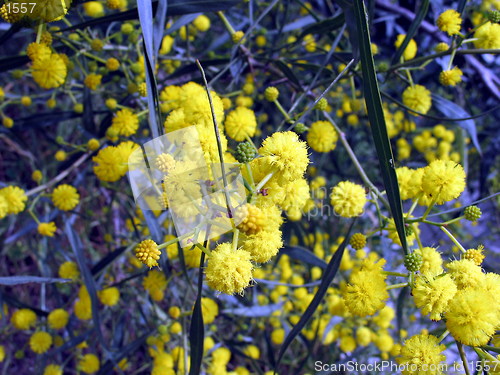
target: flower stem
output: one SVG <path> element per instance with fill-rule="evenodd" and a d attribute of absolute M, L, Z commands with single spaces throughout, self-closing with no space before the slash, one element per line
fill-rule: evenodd
<path fill-rule="evenodd" d="M 453 235 L 452 233 L 447 230 L 444 226 L 441 226 L 440 228 L 452 241 L 464 254 L 466 251 L 465 249 Z"/>
<path fill-rule="evenodd" d="M 410 284 L 407 282 L 405 283 L 401 283 L 395 284 L 388 286 L 387 286 L 386 290 L 390 290 L 400 288 L 406 287 Z"/>

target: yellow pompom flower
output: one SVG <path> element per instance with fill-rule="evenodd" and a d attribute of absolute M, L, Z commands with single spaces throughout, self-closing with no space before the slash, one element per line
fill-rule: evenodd
<path fill-rule="evenodd" d="M 11 319 L 11 323 L 16 329 L 23 330 L 27 330 L 34 326 L 36 322 L 37 318 L 36 313 L 29 309 L 19 309 L 12 314 Z"/>
<path fill-rule="evenodd" d="M 242 221 L 238 224 L 238 228 L 243 232 L 248 235 L 255 234 L 259 232 L 264 229 L 267 223 L 267 218 L 263 211 L 258 207 L 249 203 L 238 208 L 236 214 L 236 218 Z"/>
<path fill-rule="evenodd" d="M 288 131 L 286 132 L 277 132 L 266 138 L 259 150 L 259 154 L 263 156 L 262 165 L 270 171 L 273 171 L 279 183 L 286 183 L 302 177 L 306 171 L 309 161 L 306 143 L 300 140 L 297 134 L 293 132 Z"/>
<path fill-rule="evenodd" d="M 102 75 L 93 73 L 87 75 L 84 80 L 84 85 L 91 90 L 96 90 L 101 83 L 102 77 Z"/>
<path fill-rule="evenodd" d="M 436 202 L 436 204 L 442 204 L 452 200 L 458 198 L 465 188 L 465 173 L 462 166 L 452 161 L 439 160 L 435 160 L 426 167 L 425 166 L 422 178 L 422 189 L 427 196 Z"/>
<path fill-rule="evenodd" d="M 439 343 L 439 339 L 433 335 L 423 334 L 418 334 L 405 341 L 399 356 L 396 360 L 401 367 L 403 367 L 402 374 L 405 375 L 438 375 L 441 373 L 438 369 L 440 363 L 444 361 L 447 358 L 441 353 L 445 350 L 445 346 Z M 417 370 L 413 371 L 415 367 Z"/>
<path fill-rule="evenodd" d="M 254 111 L 248 108 L 238 106 L 234 111 L 229 112 L 224 123 L 225 129 L 228 136 L 233 139 L 239 142 L 243 141 L 249 137 L 254 136 L 257 127 L 257 123 Z"/>
<path fill-rule="evenodd" d="M 159 266 L 157 260 L 160 258 L 161 252 L 158 248 L 158 246 L 152 239 L 147 239 L 138 244 L 135 250 L 135 254 L 138 259 L 144 264 L 150 268 L 155 266 Z"/>
<path fill-rule="evenodd" d="M 88 1 L 90 2 L 86 2 L 83 4 L 85 15 L 94 18 L 100 17 L 104 15 L 104 8 L 103 4 L 97 1 Z"/>
<path fill-rule="evenodd" d="M 201 300 L 201 304 L 203 316 L 203 320 L 204 324 L 211 324 L 219 314 L 219 310 L 217 302 L 209 298 L 203 297 Z"/>
<path fill-rule="evenodd" d="M 247 251 L 241 250 L 233 250 L 231 243 L 222 243 L 213 250 L 209 258 L 205 272 L 208 286 L 218 291 L 229 295 L 242 294 L 245 288 L 249 286 L 252 279 L 252 274 L 253 266 L 250 260 L 251 256 Z"/>
<path fill-rule="evenodd" d="M 114 287 L 109 287 L 98 292 L 97 294 L 99 299 L 102 304 L 108 306 L 112 306 L 116 305 L 119 301 L 120 297 L 120 292 L 118 288 Z"/>
<path fill-rule="evenodd" d="M 25 204 L 27 197 L 24 190 L 16 186 L 7 186 L 7 187 L 0 189 L 0 197 L 3 197 L 7 205 L 6 214 L 17 214 L 21 212 L 25 209 Z"/>
<path fill-rule="evenodd" d="M 110 71 L 114 71 L 118 70 L 120 66 L 120 61 L 115 58 L 110 58 L 106 60 L 106 68 Z"/>
<path fill-rule="evenodd" d="M 59 277 L 67 279 L 75 280 L 80 276 L 80 272 L 76 263 L 71 261 L 66 261 L 60 265 L 58 272 Z"/>
<path fill-rule="evenodd" d="M 366 196 L 365 189 L 360 185 L 347 181 L 342 181 L 335 186 L 332 190 L 330 201 L 336 213 L 343 217 L 354 217 L 362 214 L 366 201 Z"/>
<path fill-rule="evenodd" d="M 346 307 L 353 315 L 362 317 L 372 315 L 385 306 L 385 302 L 389 296 L 386 287 L 385 281 L 383 276 L 380 272 L 372 271 L 360 271 L 352 273 L 346 286 L 342 290 L 342 296 Z"/>
<path fill-rule="evenodd" d="M 0 193 L 0 219 L 3 219 L 8 213 L 8 204 L 6 198 L 2 195 Z"/>
<path fill-rule="evenodd" d="M 446 274 L 446 275 L 434 277 L 419 276 L 416 280 L 415 285 L 412 292 L 416 306 L 421 309 L 424 315 L 430 314 L 430 318 L 435 321 L 441 320 L 441 315 L 445 312 L 449 302 L 457 292 L 457 288 L 450 275 Z"/>
<path fill-rule="evenodd" d="M 69 313 L 65 310 L 61 308 L 52 311 L 49 314 L 47 318 L 47 322 L 48 322 L 50 328 L 55 329 L 61 329 L 65 328 L 69 320 Z"/>
<path fill-rule="evenodd" d="M 231 36 L 231 38 L 234 44 L 235 44 L 239 43 L 244 36 L 244 32 L 240 30 L 239 31 L 235 31 Z"/>
<path fill-rule="evenodd" d="M 42 43 L 38 43 L 34 42 L 29 44 L 26 50 L 26 53 L 28 57 L 29 57 L 31 61 L 42 60 L 44 60 L 49 59 L 52 53 L 51 48 L 46 45 Z"/>
<path fill-rule="evenodd" d="M 495 23 L 487 22 L 476 30 L 474 34 L 474 39 L 478 39 L 473 42 L 476 48 L 487 49 L 500 49 L 500 24 Z"/>
<path fill-rule="evenodd" d="M 423 247 L 422 249 L 418 248 L 414 252 L 422 257 L 423 262 L 421 267 L 419 271 L 421 274 L 426 276 L 431 277 L 439 275 L 443 272 L 442 263 L 443 265 L 443 260 L 440 253 L 434 248 L 430 247 Z"/>
<path fill-rule="evenodd" d="M 479 346 L 486 345 L 493 335 L 500 324 L 500 317 L 497 309 L 491 307 L 497 306 L 497 301 L 486 291 L 477 288 L 467 288 L 458 292 L 450 302 L 447 311 L 445 315 L 447 328 L 455 339 L 463 344 L 473 346 Z"/>
<path fill-rule="evenodd" d="M 39 223 L 37 228 L 38 232 L 40 235 L 49 237 L 53 237 L 57 229 L 57 228 L 54 222 L 41 222 L 43 223 Z"/>
<path fill-rule="evenodd" d="M 211 24 L 210 19 L 205 15 L 200 15 L 194 19 L 193 24 L 194 26 L 198 31 L 205 32 L 210 28 Z"/>
<path fill-rule="evenodd" d="M 475 264 L 472 260 L 466 259 L 462 259 L 460 260 L 456 260 L 451 262 L 446 265 L 448 272 L 456 284 L 459 290 L 465 289 L 467 288 L 476 286 L 481 283 L 484 279 L 485 275 L 482 271 L 481 267 Z"/>
<path fill-rule="evenodd" d="M 449 9 L 440 14 L 436 22 L 437 25 L 440 30 L 447 33 L 449 36 L 458 34 L 460 31 L 462 20 L 460 15 L 457 11 L 452 9 Z"/>
<path fill-rule="evenodd" d="M 39 331 L 37 332 L 36 332 L 30 337 L 29 344 L 32 351 L 38 354 L 42 354 L 48 351 L 51 346 L 53 341 L 52 336 L 48 333 L 43 331 Z"/>
<path fill-rule="evenodd" d="M 91 138 L 87 143 L 87 147 L 90 151 L 94 151 L 98 149 L 100 147 L 100 143 L 98 139 L 94 138 Z"/>
<path fill-rule="evenodd" d="M 406 60 L 410 60 L 412 59 L 416 56 L 417 50 L 417 46 L 416 42 L 412 39 L 411 39 L 406 48 L 403 54 L 403 58 Z M 405 34 L 399 34 L 397 37 L 395 44 L 395 47 L 398 48 L 401 46 L 406 36 Z"/>
<path fill-rule="evenodd" d="M 78 368 L 83 372 L 87 374 L 91 374 L 96 372 L 98 371 L 100 367 L 100 363 L 99 358 L 94 354 L 92 354 L 88 353 L 90 354 L 86 354 L 79 360 L 78 364 Z"/>
<path fill-rule="evenodd" d="M 287 211 L 293 209 L 302 210 L 310 197 L 310 191 L 309 186 L 307 182 L 304 178 L 300 178 L 291 182 L 284 186 L 283 193 L 284 191 L 284 196 L 283 200 L 278 203 L 282 209 Z"/>
<path fill-rule="evenodd" d="M 112 120 L 111 128 L 117 132 L 117 135 L 130 136 L 136 133 L 138 129 L 139 125 L 139 120 L 138 116 L 128 109 L 124 108 L 116 113 Z"/>
<path fill-rule="evenodd" d="M 95 174 L 100 180 L 109 182 L 113 182 L 117 181 L 126 174 L 128 168 L 127 163 L 128 160 L 124 160 L 120 151 L 117 147 L 113 146 L 108 146 L 108 147 L 101 149 L 97 155 L 92 158 L 92 161 L 96 163 L 93 167 L 93 170 Z"/>
<path fill-rule="evenodd" d="M 463 72 L 457 67 L 452 68 L 454 69 L 446 70 L 442 71 L 439 76 L 439 80 L 442 85 L 447 86 L 455 86 L 462 81 Z"/>
<path fill-rule="evenodd" d="M 43 375 L 63 375 L 63 371 L 61 367 L 61 366 L 54 364 L 50 364 L 46 366 L 44 370 Z"/>
<path fill-rule="evenodd" d="M 40 57 L 35 59 L 32 66 L 32 76 L 34 80 L 41 88 L 50 89 L 60 87 L 65 81 L 67 74 L 67 67 L 64 61 L 59 54 L 53 53 L 45 57 Z"/>
<path fill-rule="evenodd" d="M 442 43 L 438 43 L 434 49 L 437 53 L 447 51 L 450 47 L 447 43 L 441 42 Z"/>
<path fill-rule="evenodd" d="M 411 86 L 405 89 L 402 96 L 403 104 L 415 111 L 423 114 L 427 114 L 432 104 L 431 92 L 421 85 L 417 85 Z"/>
<path fill-rule="evenodd" d="M 67 184 L 63 184 L 54 189 L 52 196 L 52 201 L 57 208 L 64 211 L 68 211 L 73 209 L 79 204 L 80 196 L 76 189 L 72 186 Z"/>
<path fill-rule="evenodd" d="M 143 280 L 142 284 L 144 288 L 151 296 L 153 300 L 158 301 L 163 299 L 163 293 L 167 286 L 167 281 L 166 277 L 164 273 L 160 271 L 155 269 L 156 270 L 150 270 L 147 275 Z"/>
<path fill-rule="evenodd" d="M 401 167 L 396 169 L 396 173 L 397 175 L 401 198 L 402 200 L 411 199 L 416 197 L 420 191 L 420 183 L 415 182 L 415 171 L 407 167 Z"/>
<path fill-rule="evenodd" d="M 311 126 L 308 132 L 307 137 L 307 142 L 312 149 L 318 152 L 328 152 L 334 150 L 338 139 L 338 135 L 334 127 L 330 122 L 326 121 L 315 121 Z"/>
<path fill-rule="evenodd" d="M 255 234 L 247 236 L 242 243 L 242 248 L 251 255 L 251 260 L 257 263 L 265 263 L 271 260 L 276 255 L 283 244 L 281 233 L 278 229 L 277 231 L 261 231 Z"/>
<path fill-rule="evenodd" d="M 477 249 L 473 249 L 473 248 L 469 249 L 463 254 L 463 258 L 466 259 L 471 260 L 475 265 L 480 266 L 485 258 L 485 255 L 483 254 L 484 246 L 480 245 Z"/>

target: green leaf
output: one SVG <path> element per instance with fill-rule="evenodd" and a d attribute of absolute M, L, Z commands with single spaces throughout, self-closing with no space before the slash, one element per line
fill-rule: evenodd
<path fill-rule="evenodd" d="M 14 285 L 18 285 L 30 283 L 38 283 L 42 284 L 49 283 L 62 283 L 71 282 L 71 279 L 55 278 L 46 277 L 32 276 L 9 276 L 7 277 L 0 277 L 0 285 L 7 285 L 11 286 Z"/>
<path fill-rule="evenodd" d="M 416 13 L 414 18 L 410 26 L 403 42 L 396 52 L 391 61 L 391 65 L 394 65 L 399 62 L 399 61 L 410 41 L 414 36 L 425 17 L 427 15 L 430 1 L 428 0 L 422 0 L 421 4 L 418 8 L 418 12 Z"/>
<path fill-rule="evenodd" d="M 196 301 L 193 310 L 190 327 L 189 335 L 190 349 L 191 349 L 190 356 L 190 368 L 189 375 L 199 375 L 201 370 L 201 366 L 203 358 L 204 346 L 204 326 L 201 302 L 203 282 L 203 266 L 205 258 L 205 253 L 202 252 L 200 262 L 198 281 L 198 291 Z M 209 242 L 205 242 L 206 247 Z"/>
<path fill-rule="evenodd" d="M 344 240 L 333 255 L 324 272 L 321 282 L 315 295 L 298 322 L 289 333 L 285 339 L 283 345 L 281 346 L 275 368 L 275 373 L 279 373 L 277 370 L 285 352 L 309 321 L 312 317 L 331 284 L 339 268 L 342 257 L 350 238 L 350 234 L 356 220 L 357 219 L 353 219 L 345 236 Z"/>
<path fill-rule="evenodd" d="M 288 245 L 280 250 L 280 254 L 285 254 L 292 258 L 311 265 L 319 267 L 324 270 L 327 266 L 327 263 L 323 260 L 318 257 L 311 251 L 303 247 L 297 246 L 288 246 Z"/>
<path fill-rule="evenodd" d="M 343 14 L 338 15 L 338 16 L 325 19 L 308 26 L 303 30 L 298 39 L 302 39 L 305 35 L 310 34 L 325 34 L 329 32 L 337 29 L 341 27 L 345 22 L 345 18 Z"/>
<path fill-rule="evenodd" d="M 296 76 L 293 72 L 284 61 L 280 60 L 275 60 L 273 62 L 280 71 L 295 85 L 297 89 L 301 89 L 301 85 L 300 82 Z"/>
<path fill-rule="evenodd" d="M 405 254 L 409 253 L 405 234 L 403 212 L 396 172 L 394 165 L 394 159 L 387 131 L 380 93 L 372 54 L 370 37 L 364 4 L 362 0 L 354 0 L 354 10 L 356 17 L 356 22 L 357 34 L 359 39 L 360 57 L 363 79 L 363 83 L 364 95 L 369 119 L 380 166 L 383 180 L 386 191 L 391 213 Z"/>

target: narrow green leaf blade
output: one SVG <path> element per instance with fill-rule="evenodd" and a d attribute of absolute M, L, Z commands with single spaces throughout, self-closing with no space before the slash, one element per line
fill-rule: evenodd
<path fill-rule="evenodd" d="M 204 346 L 204 326 L 201 302 L 203 282 L 203 266 L 205 258 L 205 253 L 201 253 L 198 281 L 198 292 L 191 319 L 189 338 L 191 352 L 190 363 L 190 368 L 189 375 L 199 375 L 201 370 L 201 366 L 203 358 Z M 205 246 L 208 244 L 205 241 Z"/>
<path fill-rule="evenodd" d="M 354 219 L 351 223 L 347 232 L 344 240 L 332 257 L 325 270 L 320 284 L 316 293 L 297 324 L 293 328 L 286 337 L 278 355 L 275 369 L 275 373 L 279 373 L 277 370 L 285 352 L 306 325 L 313 315 L 325 295 L 339 268 L 342 257 L 350 238 L 350 234 L 356 220 Z"/>
<path fill-rule="evenodd" d="M 363 79 L 364 95 L 369 119 L 381 170 L 384 184 L 386 190 L 392 216 L 405 254 L 408 253 L 406 238 L 405 234 L 403 212 L 398 182 L 394 164 L 393 154 L 388 135 L 377 78 L 372 54 L 370 37 L 363 0 L 354 0 L 354 10 L 356 17 L 356 22 L 357 34 L 359 39 L 360 57 Z"/>
<path fill-rule="evenodd" d="M 327 266 L 327 264 L 325 261 L 318 257 L 312 252 L 305 248 L 298 246 L 286 246 L 280 250 L 280 253 L 285 254 L 292 258 L 311 265 L 319 267 L 324 270 Z"/>

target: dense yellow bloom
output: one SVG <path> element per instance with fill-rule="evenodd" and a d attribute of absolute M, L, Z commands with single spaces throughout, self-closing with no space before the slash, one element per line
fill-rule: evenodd
<path fill-rule="evenodd" d="M 279 204 L 283 210 L 287 211 L 295 208 L 299 210 L 303 208 L 307 201 L 310 197 L 310 192 L 309 185 L 304 178 L 300 178 L 289 183 L 284 186 L 283 191 L 284 195 L 283 199 Z"/>
<path fill-rule="evenodd" d="M 83 372 L 87 374 L 91 374 L 96 372 L 99 370 L 100 366 L 100 362 L 98 357 L 94 354 L 86 354 L 79 360 L 78 364 L 78 368 Z"/>
<path fill-rule="evenodd" d="M 252 261 L 259 263 L 265 263 L 271 260 L 276 255 L 283 244 L 280 230 L 274 231 L 261 231 L 255 234 L 250 235 L 245 238 L 242 244 L 243 246 L 243 250 L 246 250 L 251 256 Z"/>
<path fill-rule="evenodd" d="M 104 8 L 103 4 L 97 1 L 88 1 L 90 2 L 85 2 L 83 5 L 85 14 L 90 17 L 96 18 L 104 15 Z"/>
<path fill-rule="evenodd" d="M 63 371 L 61 367 L 61 366 L 54 364 L 50 364 L 46 366 L 44 370 L 43 375 L 63 375 Z"/>
<path fill-rule="evenodd" d="M 204 297 L 201 300 L 201 304 L 203 316 L 203 320 L 204 324 L 211 324 L 219 314 L 219 310 L 217 302 L 212 299 Z"/>
<path fill-rule="evenodd" d="M 276 177 L 280 183 L 286 183 L 299 178 L 303 176 L 309 163 L 309 159 L 307 153 L 307 147 L 305 142 L 301 141 L 296 133 L 288 131 L 289 132 L 277 132 L 265 139 L 258 152 L 264 157 L 262 161 L 263 167 L 269 170 L 269 172 L 273 171 Z"/>
<path fill-rule="evenodd" d="M 417 46 L 416 42 L 412 39 L 411 39 L 406 48 L 403 54 L 403 58 L 406 60 L 410 60 L 414 58 L 416 56 L 417 50 Z M 398 48 L 401 46 L 406 36 L 407 35 L 401 34 L 400 33 L 397 37 L 395 44 L 395 47 Z"/>
<path fill-rule="evenodd" d="M 7 187 L 0 189 L 0 195 L 3 199 L 3 204 L 0 205 L 3 206 L 3 210 L 0 206 L 0 219 L 7 214 L 17 214 L 25 209 L 25 204 L 27 197 L 24 190 L 16 186 L 7 186 Z M 6 202 L 6 208 L 4 207 Z"/>
<path fill-rule="evenodd" d="M 426 315 L 429 314 L 432 320 L 441 320 L 441 315 L 445 312 L 449 302 L 457 292 L 457 288 L 450 275 L 446 274 L 446 275 L 434 277 L 419 276 L 416 280 L 415 286 L 412 291 L 415 303 L 418 308 L 422 309 L 422 314 Z"/>
<path fill-rule="evenodd" d="M 50 47 L 42 43 L 38 43 L 34 42 L 28 45 L 26 52 L 27 56 L 29 57 L 31 61 L 40 60 L 44 60 L 49 59 L 52 53 Z"/>
<path fill-rule="evenodd" d="M 112 306 L 116 305 L 119 301 L 120 297 L 120 292 L 118 288 L 114 287 L 109 287 L 98 292 L 97 294 L 99 299 L 101 303 L 107 306 Z"/>
<path fill-rule="evenodd" d="M 403 104 L 415 111 L 423 114 L 427 114 L 432 104 L 431 92 L 421 85 L 416 85 L 407 87 L 403 93 L 402 97 L 403 99 Z"/>
<path fill-rule="evenodd" d="M 197 16 L 193 22 L 194 27 L 199 31 L 204 32 L 205 32 L 210 28 L 211 24 L 210 19 L 205 15 L 199 15 L 198 18 Z"/>
<path fill-rule="evenodd" d="M 473 42 L 476 48 L 487 49 L 500 49 L 500 24 L 495 23 L 487 22 L 476 30 L 473 37 L 478 39 Z"/>
<path fill-rule="evenodd" d="M 129 141 L 120 143 L 118 146 L 109 146 L 100 150 L 98 154 L 91 159 L 96 163 L 93 168 L 93 170 L 96 175 L 101 181 L 114 182 L 118 180 L 126 174 L 128 170 L 128 160 L 132 152 L 139 146 L 133 142 Z"/>
<path fill-rule="evenodd" d="M 147 275 L 143 280 L 143 286 L 148 292 L 153 300 L 158 301 L 163 299 L 164 295 L 164 291 L 167 286 L 167 281 L 166 277 L 164 273 L 160 271 L 155 269 L 156 270 L 150 270 Z"/>
<path fill-rule="evenodd" d="M 475 346 L 486 345 L 500 324 L 500 316 L 498 310 L 493 307 L 498 306 L 498 301 L 487 292 L 478 288 L 467 288 L 458 292 L 449 304 L 448 310 L 445 315 L 447 328 L 456 340 L 466 345 Z"/>
<path fill-rule="evenodd" d="M 258 207 L 251 204 L 247 204 L 238 208 L 236 213 L 236 217 L 242 221 L 238 225 L 238 229 L 239 229 L 246 234 L 254 234 L 259 232 L 264 229 L 267 224 L 267 219 L 264 212 Z"/>
<path fill-rule="evenodd" d="M 385 263 L 384 259 L 375 263 L 375 258 L 372 256 L 365 259 L 360 267 L 354 270 L 351 274 L 347 285 L 342 288 L 342 296 L 346 307 L 352 314 L 361 317 L 375 314 L 379 310 L 385 306 L 385 302 L 389 296 L 386 289 L 385 278 L 382 273 L 382 268 Z"/>
<path fill-rule="evenodd" d="M 54 189 L 52 196 L 52 201 L 57 208 L 64 211 L 68 211 L 73 209 L 79 204 L 80 196 L 76 189 L 72 186 L 67 184 L 63 184 Z"/>
<path fill-rule="evenodd" d="M 466 259 L 459 260 L 453 261 L 446 265 L 448 272 L 451 276 L 457 285 L 458 289 L 465 289 L 469 287 L 474 287 L 481 283 L 484 279 L 485 274 L 482 271 L 481 267 L 477 266 L 473 261 Z"/>
<path fill-rule="evenodd" d="M 434 248 L 430 247 L 423 247 L 422 249 L 418 248 L 414 252 L 422 256 L 423 262 L 421 267 L 419 271 L 421 274 L 426 276 L 431 277 L 439 275 L 443 272 L 442 263 L 443 265 L 443 260 L 440 253 Z"/>
<path fill-rule="evenodd" d="M 336 213 L 343 217 L 354 217 L 362 214 L 366 201 L 366 196 L 365 189 L 360 185 L 347 181 L 342 181 L 333 188 L 330 198 L 331 203 L 334 208 Z"/>
<path fill-rule="evenodd" d="M 115 58 L 110 58 L 106 60 L 106 68 L 111 71 L 115 71 L 119 69 L 120 65 L 120 61 Z"/>
<path fill-rule="evenodd" d="M 116 113 L 112 120 L 111 128 L 117 132 L 117 135 L 129 136 L 134 134 L 137 132 L 139 125 L 139 121 L 138 116 L 128 109 L 124 108 Z"/>
<path fill-rule="evenodd" d="M 158 248 L 158 246 L 152 239 L 147 239 L 138 244 L 135 250 L 135 254 L 138 259 L 144 264 L 150 268 L 158 265 L 157 260 L 160 258 L 161 252 Z"/>
<path fill-rule="evenodd" d="M 54 222 L 44 222 L 38 224 L 38 228 L 37 229 L 39 234 L 43 236 L 53 237 L 57 229 L 57 228 Z"/>
<path fill-rule="evenodd" d="M 67 261 L 60 265 L 58 272 L 60 278 L 65 278 L 74 280 L 78 278 L 80 274 L 80 272 L 76 263 L 71 261 Z"/>
<path fill-rule="evenodd" d="M 469 249 L 463 254 L 463 258 L 466 259 L 471 260 L 475 265 L 480 266 L 485 258 L 485 255 L 483 254 L 484 246 L 480 245 L 477 249 Z"/>
<path fill-rule="evenodd" d="M 463 73 L 458 67 L 454 67 L 453 69 L 447 70 L 442 71 L 439 76 L 439 80 L 442 85 L 447 86 L 455 86 L 462 81 L 462 77 Z"/>
<path fill-rule="evenodd" d="M 29 309 L 20 309 L 15 311 L 11 317 L 11 322 L 13 326 L 17 329 L 21 330 L 25 330 L 29 329 L 35 325 L 37 317 L 35 313 Z"/>
<path fill-rule="evenodd" d="M 47 319 L 50 328 L 55 329 L 60 329 L 65 328 L 69 320 L 69 313 L 65 310 L 61 308 L 53 310 L 48 316 Z"/>
<path fill-rule="evenodd" d="M 416 197 L 420 191 L 420 182 L 415 180 L 415 170 L 411 169 L 407 167 L 401 167 L 396 169 L 396 173 L 397 175 L 401 198 L 402 200 L 411 199 Z"/>
<path fill-rule="evenodd" d="M 436 22 L 437 25 L 440 30 L 447 33 L 451 36 L 459 33 L 460 31 L 462 20 L 460 15 L 457 11 L 452 9 L 449 9 L 440 14 Z"/>
<path fill-rule="evenodd" d="M 250 260 L 251 256 L 247 251 L 241 250 L 233 250 L 231 243 L 222 243 L 211 253 L 205 272 L 208 285 L 212 288 L 226 294 L 233 295 L 237 293 L 242 294 L 245 288 L 249 286 L 252 279 L 252 274 L 253 266 Z"/>
<path fill-rule="evenodd" d="M 462 166 L 452 161 L 439 160 L 435 160 L 428 165 L 424 170 L 424 173 L 422 177 L 422 189 L 427 196 L 436 201 L 436 204 L 442 204 L 452 200 L 458 198 L 465 188 L 465 173 Z"/>
<path fill-rule="evenodd" d="M 52 344 L 52 337 L 49 333 L 42 331 L 40 331 L 35 333 L 30 337 L 29 344 L 32 351 L 38 354 L 42 354 L 46 352 L 50 347 Z"/>
<path fill-rule="evenodd" d="M 326 121 L 315 121 L 311 126 L 308 132 L 307 137 L 307 141 L 310 147 L 314 150 L 318 152 L 328 152 L 334 150 L 338 139 L 338 135 L 334 127 L 330 122 Z"/>
<path fill-rule="evenodd" d="M 101 84 L 102 76 L 102 75 L 92 73 L 88 75 L 87 75 L 84 80 L 84 85 L 91 90 L 96 90 L 99 85 Z"/>
<path fill-rule="evenodd" d="M 442 373 L 438 365 L 447 358 L 441 353 L 445 350 L 445 346 L 439 343 L 439 339 L 433 335 L 421 334 L 412 337 L 406 341 L 401 349 L 400 356 L 396 359 L 399 364 L 404 366 L 403 375 L 438 375 Z M 412 371 L 414 366 L 417 371 Z"/>
<path fill-rule="evenodd" d="M 224 123 L 227 135 L 231 138 L 239 142 L 243 141 L 249 137 L 254 136 L 257 127 L 257 123 L 254 111 L 250 109 L 241 106 L 237 106 L 235 110 L 229 112 Z"/>
<path fill-rule="evenodd" d="M 47 56 L 36 58 L 33 63 L 32 68 L 32 76 L 36 83 L 41 87 L 45 89 L 50 89 L 60 87 L 65 81 L 67 74 L 67 67 L 64 61 L 59 54 L 52 53 Z"/>

